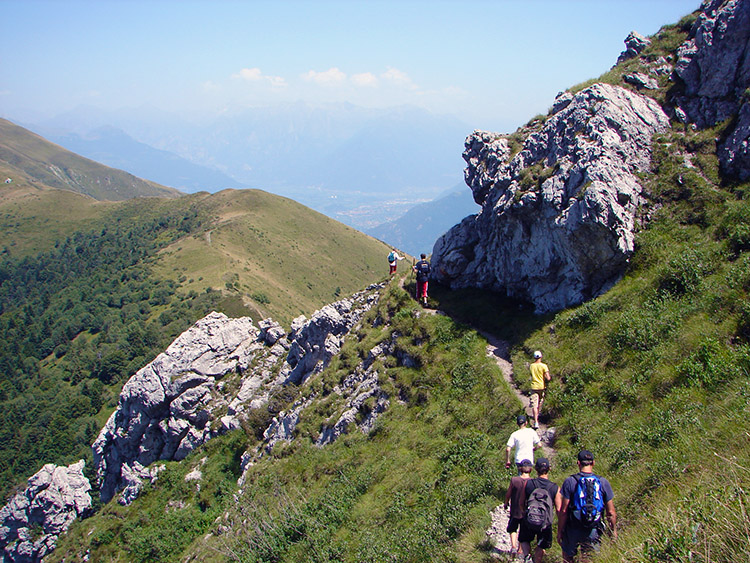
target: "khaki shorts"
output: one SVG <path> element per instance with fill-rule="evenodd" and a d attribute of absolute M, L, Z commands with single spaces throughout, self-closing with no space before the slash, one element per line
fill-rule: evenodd
<path fill-rule="evenodd" d="M 529 400 L 529 404 L 530 408 L 539 408 L 540 403 L 544 400 L 545 393 L 546 389 L 540 389 L 538 390 L 531 390 L 531 394 Z"/>

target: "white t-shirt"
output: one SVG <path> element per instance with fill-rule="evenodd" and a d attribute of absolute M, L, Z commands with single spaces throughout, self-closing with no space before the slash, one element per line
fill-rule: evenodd
<path fill-rule="evenodd" d="M 512 433 L 507 443 L 507 447 L 515 448 L 515 463 L 517 464 L 526 459 L 534 462 L 534 446 L 541 441 L 536 431 L 527 427 L 518 430 Z"/>

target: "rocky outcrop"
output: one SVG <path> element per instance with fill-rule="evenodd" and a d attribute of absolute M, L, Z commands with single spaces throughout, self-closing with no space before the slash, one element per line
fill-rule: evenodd
<path fill-rule="evenodd" d="M 553 107 L 553 112 L 539 130 L 530 134 L 517 154 L 511 158 L 507 136 L 477 131 L 467 138 L 464 158 L 467 162 L 466 179 L 482 209 L 477 215 L 468 217 L 440 238 L 433 249 L 433 273 L 437 280 L 453 288 L 470 287 L 489 288 L 533 303 L 539 313 L 577 304 L 604 291 L 620 277 L 633 250 L 635 221 L 643 189 L 637 174 L 648 170 L 652 135 L 669 127 L 669 118 L 654 100 L 617 86 L 597 84 L 574 95 L 563 94 Z"/>
<path fill-rule="evenodd" d="M 722 171 L 743 181 L 750 178 L 750 119 L 747 108 L 748 92 L 750 85 L 750 2 L 746 0 L 712 0 L 705 3 L 689 34 L 689 38 L 678 50 L 678 58 L 674 70 L 675 79 L 680 87 L 679 92 L 670 100 L 675 106 L 676 115 L 700 128 L 706 128 L 728 119 L 735 119 L 718 149 Z"/>
<path fill-rule="evenodd" d="M 101 499 L 106 502 L 121 490 L 119 502 L 127 504 L 137 497 L 144 483 L 157 479 L 160 466 L 153 463 L 159 460 L 180 460 L 214 436 L 239 427 L 247 412 L 265 406 L 272 391 L 280 385 L 300 384 L 320 372 L 340 349 L 345 337 L 377 300 L 379 286 L 371 286 L 368 290 L 322 308 L 309 319 L 301 317 L 294 320 L 289 334 L 277 323 L 267 318 L 255 327 L 249 318 L 231 319 L 220 313 L 211 313 L 180 336 L 152 362 L 137 372 L 123 387 L 118 405 L 93 445 L 95 466 L 99 480 Z M 294 426 L 280 418 L 267 431 L 267 449 L 271 449 L 276 440 L 285 438 L 284 430 Z"/>
<path fill-rule="evenodd" d="M 638 56 L 651 42 L 649 39 L 634 31 L 633 31 L 626 37 L 625 41 L 626 49 L 619 55 L 617 62 L 618 64 Z"/>
<path fill-rule="evenodd" d="M 36 562 L 54 549 L 58 536 L 64 532 L 76 518 L 84 515 L 91 509 L 90 483 L 83 473 L 84 461 L 63 468 L 49 463 L 28 480 L 27 488 L 13 497 L 7 505 L 0 510 L 0 547 L 3 551 L 4 561 L 17 563 Z"/>

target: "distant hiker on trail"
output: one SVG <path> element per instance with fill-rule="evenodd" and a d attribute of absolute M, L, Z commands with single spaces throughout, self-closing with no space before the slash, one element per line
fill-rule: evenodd
<path fill-rule="evenodd" d="M 613 539 L 617 538 L 616 522 L 617 518 L 613 500 L 614 494 L 608 480 L 593 473 L 594 455 L 589 450 L 581 450 L 577 455 L 579 472 L 567 478 L 561 488 L 561 505 L 559 515 L 557 539 L 562 548 L 564 562 L 572 563 L 580 546 L 582 554 L 598 549 L 602 532 L 604 528 L 604 513 Z"/>
<path fill-rule="evenodd" d="M 529 459 L 523 459 L 519 465 L 520 475 L 512 477 L 506 492 L 504 507 L 507 510 L 510 504 L 510 517 L 508 522 L 507 531 L 509 533 L 511 542 L 511 555 L 515 556 L 519 549 L 518 536 L 518 530 L 524 517 L 526 502 L 526 484 L 529 480 L 533 464 Z"/>
<path fill-rule="evenodd" d="M 404 259 L 404 257 L 400 256 L 394 248 L 388 255 L 387 259 L 389 264 L 389 275 L 395 274 L 397 270 L 397 262 Z"/>
<path fill-rule="evenodd" d="M 551 377 L 548 366 L 542 362 L 542 353 L 538 350 L 534 352 L 534 362 L 530 365 L 531 377 L 531 386 L 530 407 L 532 411 L 533 427 L 536 431 L 539 428 L 538 421 L 539 414 L 544 401 L 547 382 L 551 381 Z"/>
<path fill-rule="evenodd" d="M 524 415 L 519 415 L 516 420 L 519 429 L 512 433 L 508 440 L 506 447 L 506 462 L 505 467 L 509 468 L 511 464 L 510 457 L 511 450 L 515 448 L 515 461 L 520 473 L 521 468 L 520 464 L 525 459 L 534 460 L 534 451 L 541 446 L 541 441 L 537 433 L 532 429 L 527 427 L 527 417 Z"/>
<path fill-rule="evenodd" d="M 546 550 L 551 547 L 553 539 L 552 526 L 555 514 L 559 513 L 561 506 L 561 497 L 558 486 L 547 478 L 551 466 L 546 458 L 541 457 L 536 460 L 535 468 L 537 477 L 526 482 L 525 490 L 526 502 L 526 509 L 524 518 L 521 522 L 518 538 L 525 562 L 531 550 L 531 542 L 536 539 L 538 543 L 533 554 L 533 563 L 541 563 Z"/>
<path fill-rule="evenodd" d="M 426 254 L 422 253 L 420 256 L 421 260 L 416 263 L 413 267 L 414 272 L 416 273 L 417 285 L 417 298 L 425 307 L 427 304 L 428 280 L 431 269 L 430 264 L 426 259 Z"/>

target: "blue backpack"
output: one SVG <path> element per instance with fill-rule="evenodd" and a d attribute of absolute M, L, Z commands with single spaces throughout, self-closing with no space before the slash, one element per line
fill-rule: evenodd
<path fill-rule="evenodd" d="M 604 509 L 604 503 L 602 485 L 599 477 L 594 474 L 587 474 L 583 475 L 574 475 L 576 482 L 576 486 L 574 494 L 571 500 L 572 510 L 573 517 L 585 528 L 594 528 L 599 526 L 602 521 L 602 516 Z"/>

